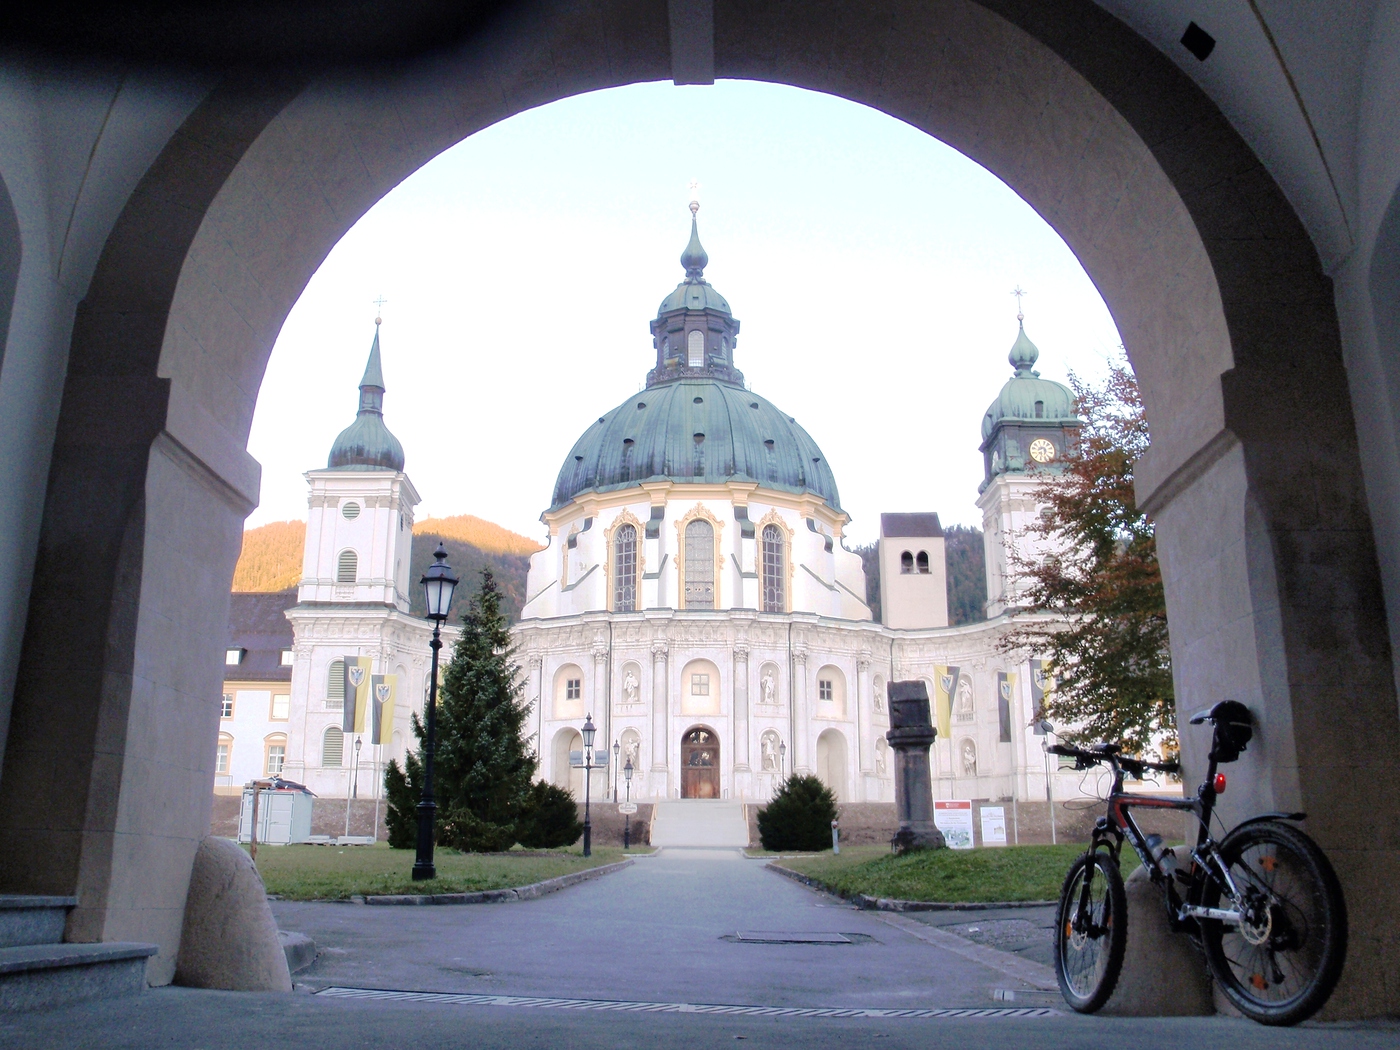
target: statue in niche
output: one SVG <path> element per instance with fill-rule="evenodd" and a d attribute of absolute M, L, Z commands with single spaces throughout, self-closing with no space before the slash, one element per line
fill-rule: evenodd
<path fill-rule="evenodd" d="M 639 684 L 636 676 L 630 666 L 625 673 L 623 684 L 623 699 L 624 703 L 631 704 L 639 702 Z"/>
<path fill-rule="evenodd" d="M 888 763 L 888 753 L 889 749 L 888 744 L 883 738 L 876 741 L 875 754 L 875 771 L 877 775 L 882 776 L 887 775 Z"/>
<path fill-rule="evenodd" d="M 640 749 L 640 737 L 630 730 L 623 735 L 622 746 L 622 762 L 624 767 L 630 761 L 635 772 L 640 769 L 639 753 Z"/>
<path fill-rule="evenodd" d="M 877 676 L 874 683 L 873 696 L 873 706 L 876 713 L 885 713 L 885 689 L 883 679 Z"/>
<path fill-rule="evenodd" d="M 779 750 L 779 740 L 776 733 L 770 730 L 763 734 L 760 745 L 761 753 L 761 767 L 764 772 L 781 773 L 781 764 Z"/>
<path fill-rule="evenodd" d="M 962 747 L 962 770 L 964 776 L 973 777 L 977 776 L 977 759 L 976 746 L 972 740 L 964 740 Z"/>
<path fill-rule="evenodd" d="M 764 672 L 761 678 L 761 682 L 762 702 L 766 704 L 772 704 L 776 702 L 776 677 L 772 668 L 767 668 Z"/>
<path fill-rule="evenodd" d="M 965 675 L 960 677 L 956 693 L 957 700 L 955 711 L 956 720 L 960 722 L 971 722 L 975 720 L 975 706 L 971 679 Z"/>

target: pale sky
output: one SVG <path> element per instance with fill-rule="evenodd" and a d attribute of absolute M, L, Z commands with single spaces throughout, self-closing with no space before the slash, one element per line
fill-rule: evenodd
<path fill-rule="evenodd" d="M 261 391 L 248 448 L 263 467 L 261 502 L 247 526 L 306 516 L 305 470 L 322 467 L 336 434 L 352 422 L 380 294 L 386 423 L 406 447 L 406 470 L 423 498 L 417 517 L 471 513 L 542 541 L 541 514 L 570 447 L 588 425 L 637 391 L 654 359 L 647 322 L 684 274 L 677 260 L 689 236 L 688 184 L 700 182 L 699 232 L 711 261 L 705 276 L 728 301 L 742 326 L 733 358 L 752 389 L 798 420 L 820 445 L 836 476 L 852 546 L 875 538 L 881 511 L 938 511 L 944 523 L 979 524 L 980 419 L 1011 372 L 1005 357 L 1016 335 L 1015 285 L 1025 288 L 1026 332 L 1041 350 L 1040 373 L 1063 382 L 1069 369 L 1097 378 L 1120 340 L 1107 308 L 1067 245 L 1029 206 L 997 178 L 946 145 L 887 115 L 841 99 L 785 86 L 725 81 L 705 88 L 647 84 L 578 96 L 520 115 L 480 132 L 442 154 L 391 191 L 349 231 L 308 284 L 279 335 Z"/>

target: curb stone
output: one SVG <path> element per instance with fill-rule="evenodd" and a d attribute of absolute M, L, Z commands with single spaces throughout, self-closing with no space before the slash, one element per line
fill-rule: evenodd
<path fill-rule="evenodd" d="M 817 879 L 781 865 L 774 861 L 769 861 L 766 866 L 781 875 L 808 886 L 850 901 L 859 909 L 896 912 L 939 911 L 978 911 L 1000 909 L 1012 909 L 1054 906 L 1057 902 L 1051 901 L 963 902 L 931 902 L 872 897 L 864 894 L 850 895 L 835 889 Z"/>
<path fill-rule="evenodd" d="M 406 905 L 445 905 L 494 903 L 535 899 L 587 880 L 620 870 L 634 863 L 632 857 L 622 861 L 583 870 L 524 886 L 503 889 L 455 893 L 415 895 L 411 894 L 362 896 L 351 896 L 350 901 L 359 904 L 381 906 Z"/>

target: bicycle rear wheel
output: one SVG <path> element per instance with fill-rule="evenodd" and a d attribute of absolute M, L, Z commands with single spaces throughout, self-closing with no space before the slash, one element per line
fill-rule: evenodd
<path fill-rule="evenodd" d="M 1110 999 L 1122 967 L 1127 935 L 1127 908 L 1123 881 L 1114 858 L 1107 853 L 1091 851 L 1080 856 L 1071 867 L 1064 882 L 1057 911 L 1054 962 L 1059 985 L 1066 1002 L 1078 1012 L 1093 1013 Z"/>
<path fill-rule="evenodd" d="M 1201 922 L 1202 942 L 1210 969 L 1227 997 L 1245 1015 L 1265 1025 L 1292 1025 L 1308 1018 L 1326 1002 L 1340 977 L 1345 958 L 1347 935 L 1345 903 L 1336 875 L 1323 852 L 1300 830 L 1277 821 L 1246 824 L 1227 835 L 1219 851 L 1246 905 L 1246 921 L 1237 926 L 1214 921 Z M 1212 908 L 1221 906 L 1222 889 L 1213 879 L 1207 879 L 1201 903 Z"/>

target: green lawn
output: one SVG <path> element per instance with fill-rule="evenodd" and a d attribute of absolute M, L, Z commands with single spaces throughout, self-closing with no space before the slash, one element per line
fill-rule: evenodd
<path fill-rule="evenodd" d="M 346 899 L 353 895 L 449 893 L 518 887 L 623 859 L 623 850 L 612 848 L 595 849 L 591 858 L 584 859 L 579 848 L 545 851 L 515 850 L 508 854 L 473 855 L 440 848 L 435 851 L 436 880 L 413 882 L 410 874 L 416 856 L 413 850 L 393 850 L 382 844 L 361 846 L 292 845 L 259 847 L 256 864 L 269 893 L 289 900 Z"/>
<path fill-rule="evenodd" d="M 1014 846 L 968 850 L 943 849 L 895 856 L 884 846 L 844 847 L 839 857 L 831 853 L 788 855 L 777 861 L 782 865 L 818 880 L 827 889 L 851 898 L 861 893 L 873 897 L 920 901 L 960 903 L 1057 899 L 1069 865 L 1084 851 L 1084 843 L 1060 845 Z M 1139 862 L 1129 849 L 1120 860 L 1126 877 Z"/>

